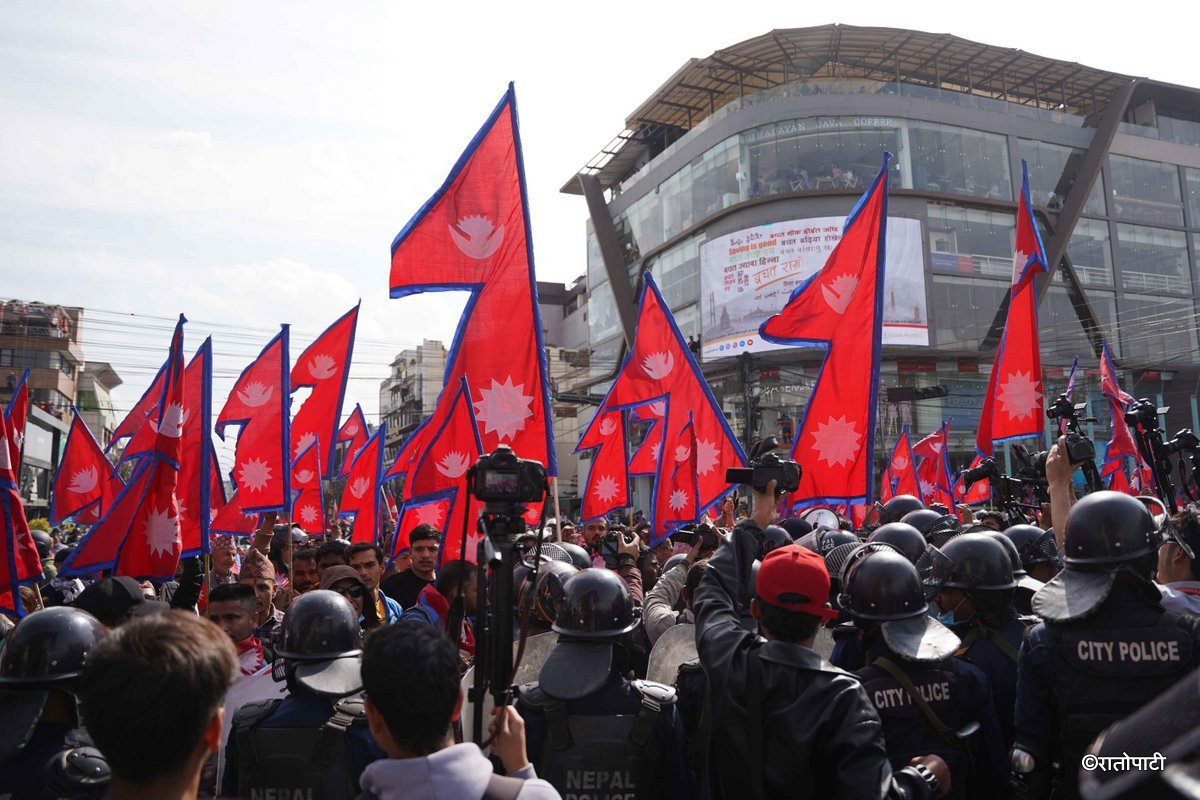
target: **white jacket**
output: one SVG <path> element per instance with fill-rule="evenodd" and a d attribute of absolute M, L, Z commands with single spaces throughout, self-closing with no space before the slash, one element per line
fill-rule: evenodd
<path fill-rule="evenodd" d="M 363 772 L 360 781 L 361 788 L 382 800 L 481 800 L 493 771 L 491 763 L 474 743 L 456 744 L 428 756 L 406 759 L 385 759 L 372 762 Z M 530 765 L 512 777 L 527 779 L 518 796 L 519 800 L 561 800 L 559 793 L 547 782 L 536 777 L 533 767 Z"/>

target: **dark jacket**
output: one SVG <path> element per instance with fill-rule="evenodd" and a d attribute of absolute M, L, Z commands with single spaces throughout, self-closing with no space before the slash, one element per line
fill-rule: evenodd
<path fill-rule="evenodd" d="M 735 528 L 731 545 L 721 547 L 708 563 L 706 575 L 697 590 L 695 605 L 698 650 L 709 688 L 711 738 L 706 747 L 707 781 L 713 800 L 767 798 L 851 797 L 856 798 L 930 798 L 930 787 L 912 767 L 893 772 L 885 748 L 880 719 L 857 677 L 831 666 L 808 647 L 777 641 L 768 642 L 740 626 L 738 610 L 750 592 L 751 564 L 759 552 L 761 531 L 748 520 Z M 762 685 L 761 719 L 763 752 L 750 753 L 751 712 L 747 696 L 751 657 L 759 660 Z M 764 787 L 753 786 L 750 757 L 762 759 Z"/>

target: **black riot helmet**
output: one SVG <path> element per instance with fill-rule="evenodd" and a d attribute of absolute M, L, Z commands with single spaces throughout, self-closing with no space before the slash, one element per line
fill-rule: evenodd
<path fill-rule="evenodd" d="M 31 739 L 52 691 L 59 690 L 74 693 L 84 669 L 87 654 L 107 631 L 101 622 L 83 609 L 58 606 L 30 613 L 6 637 L 0 655 L 0 721 L 0 764 L 6 763 L 25 747 Z"/>
<path fill-rule="evenodd" d="M 519 606 L 522 614 L 528 613 L 530 620 L 540 626 L 549 626 L 555 621 L 558 607 L 561 603 L 566 581 L 580 572 L 571 563 L 560 561 L 551 561 L 541 565 L 535 582 L 526 581 L 521 588 L 519 599 Z"/>
<path fill-rule="evenodd" d="M 49 533 L 36 529 L 31 529 L 31 534 L 35 544 L 39 559 L 42 560 L 50 558 L 52 554 L 53 540 Z"/>
<path fill-rule="evenodd" d="M 883 509 L 885 513 L 880 515 L 881 521 L 886 522 L 900 521 L 909 513 L 926 508 L 920 499 L 911 495 L 896 495 L 883 504 Z"/>
<path fill-rule="evenodd" d="M 4 647 L 0 652 L 0 689 L 41 688 L 70 685 L 82 675 L 86 655 L 105 632 L 105 628 L 94 616 L 80 609 L 60 606 L 37 611 L 26 616 L 6 638 Z"/>
<path fill-rule="evenodd" d="M 787 546 L 792 544 L 793 540 L 791 536 L 784 528 L 773 525 L 770 525 L 762 530 L 762 549 L 760 557 L 765 557 L 766 554 L 777 548 Z"/>
<path fill-rule="evenodd" d="M 868 633 L 876 622 L 884 641 L 895 654 L 912 661 L 937 661 L 950 656 L 960 644 L 959 639 L 948 629 L 926 613 L 928 607 L 920 578 L 915 566 L 901 553 L 885 543 L 867 543 L 854 552 L 848 560 L 843 577 L 843 589 L 838 598 L 839 605 L 851 614 Z"/>
<path fill-rule="evenodd" d="M 1135 498 L 1120 492 L 1101 491 L 1088 494 L 1072 507 L 1067 517 L 1064 533 L 1064 563 L 1067 568 L 1113 566 L 1156 553 L 1162 539 L 1147 508 Z"/>
<path fill-rule="evenodd" d="M 633 612 L 633 602 L 625 583 L 618 575 L 606 569 L 589 568 L 583 570 L 565 582 L 562 600 L 552 628 L 559 635 L 579 639 L 605 639 L 612 638 L 631 632 L 639 623 Z"/>
<path fill-rule="evenodd" d="M 557 542 L 556 544 L 566 552 L 570 557 L 571 561 L 576 568 L 581 570 L 586 569 L 592 566 L 592 560 L 585 549 L 581 546 L 577 544 L 568 542 Z"/>
<path fill-rule="evenodd" d="M 328 590 L 315 590 L 300 595 L 291 602 L 284 620 L 282 637 L 276 654 L 282 661 L 290 686 L 294 683 L 314 693 L 335 697 L 345 696 L 360 690 L 362 686 L 358 657 L 361 653 L 360 627 L 356 615 L 348 600 L 339 593 Z M 279 680 L 279 664 L 277 660 L 276 675 Z"/>
<path fill-rule="evenodd" d="M 917 529 L 924 536 L 928 537 L 928 529 L 942 519 L 943 515 L 931 509 L 922 508 L 909 512 L 902 517 L 901 521 Z"/>
<path fill-rule="evenodd" d="M 880 621 L 900 620 L 924 614 L 928 608 L 920 579 L 915 567 L 906 557 L 891 546 L 869 543 L 855 550 L 844 566 L 842 594 L 838 597 L 839 605 L 858 619 Z"/>
<path fill-rule="evenodd" d="M 978 532 L 990 536 L 1004 548 L 1009 557 L 1014 579 L 1018 580 L 1027 575 L 1024 565 L 1021 560 L 1020 555 L 1015 545 L 1010 538 L 1003 533 L 990 530 Z"/>
<path fill-rule="evenodd" d="M 1011 591 L 1016 585 L 1011 557 L 1003 546 L 988 534 L 978 533 L 967 533 L 956 537 L 945 544 L 940 550 L 932 548 L 927 552 L 930 564 L 923 577 L 927 590 L 935 592 L 945 588 L 954 588 L 969 592 Z"/>
<path fill-rule="evenodd" d="M 870 543 L 882 542 L 891 545 L 901 552 L 914 566 L 925 552 L 927 547 L 924 536 L 912 525 L 902 522 L 891 522 L 881 526 L 871 533 L 867 540 Z"/>
<path fill-rule="evenodd" d="M 1064 568 L 1035 595 L 1032 602 L 1032 611 L 1047 620 L 1066 622 L 1084 618 L 1096 612 L 1111 593 L 1118 570 L 1133 575 L 1152 590 L 1151 578 L 1161 537 L 1149 510 L 1135 498 L 1119 492 L 1099 491 L 1087 495 L 1072 507 L 1067 516 L 1063 533 L 1064 551 Z"/>
<path fill-rule="evenodd" d="M 1017 550 L 1022 566 L 1026 571 L 1034 565 L 1046 563 L 1058 566 L 1057 549 L 1053 530 L 1045 530 L 1029 524 L 1020 524 L 1009 527 L 1002 534 L 1009 539 Z"/>

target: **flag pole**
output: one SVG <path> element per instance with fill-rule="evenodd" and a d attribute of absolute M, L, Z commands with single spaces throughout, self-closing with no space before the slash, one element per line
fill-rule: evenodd
<path fill-rule="evenodd" d="M 561 517 L 557 476 L 549 478 L 553 492 L 554 516 L 556 523 L 556 528 L 554 536 L 554 541 L 562 541 L 561 532 L 563 521 Z"/>

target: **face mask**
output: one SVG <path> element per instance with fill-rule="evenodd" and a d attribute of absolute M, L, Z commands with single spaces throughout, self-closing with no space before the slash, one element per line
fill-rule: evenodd
<path fill-rule="evenodd" d="M 961 601 L 953 608 L 936 616 L 935 619 L 943 625 L 949 627 L 956 624 L 955 613 L 958 608 L 962 604 L 963 600 L 959 600 Z"/>

